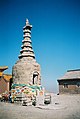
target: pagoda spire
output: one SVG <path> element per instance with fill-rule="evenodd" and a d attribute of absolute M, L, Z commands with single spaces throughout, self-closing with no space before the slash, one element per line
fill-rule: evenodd
<path fill-rule="evenodd" d="M 29 19 L 26 19 L 26 24 L 23 28 L 23 38 L 25 39 L 22 40 L 22 44 L 20 52 L 19 59 L 23 58 L 23 57 L 35 59 L 34 50 L 33 52 L 32 45 L 31 36 L 31 32 L 32 24 L 31 26 L 28 20 Z"/>

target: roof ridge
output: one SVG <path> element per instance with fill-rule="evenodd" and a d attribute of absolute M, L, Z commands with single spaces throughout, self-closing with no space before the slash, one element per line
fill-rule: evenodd
<path fill-rule="evenodd" d="M 13 76 L 12 75 L 12 74 L 3 73 L 3 75 Z"/>
<path fill-rule="evenodd" d="M 80 69 L 75 69 L 71 70 L 67 70 L 67 72 L 76 71 L 80 71 Z"/>

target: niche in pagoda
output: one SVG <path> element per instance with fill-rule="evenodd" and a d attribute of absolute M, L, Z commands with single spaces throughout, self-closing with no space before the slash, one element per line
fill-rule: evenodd
<path fill-rule="evenodd" d="M 22 40 L 22 44 L 20 52 L 19 59 L 15 64 L 12 69 L 12 72 L 13 84 L 25 84 L 36 85 L 40 85 L 41 83 L 40 67 L 40 66 L 36 61 L 34 52 L 32 46 L 31 35 L 31 31 L 32 25 L 30 25 L 28 20 L 26 20 L 26 24 L 23 28 L 23 37 L 24 39 Z"/>

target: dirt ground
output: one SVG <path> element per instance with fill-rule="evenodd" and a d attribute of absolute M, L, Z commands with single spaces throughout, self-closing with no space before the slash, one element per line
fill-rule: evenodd
<path fill-rule="evenodd" d="M 45 106 L 43 107 L 42 105 L 42 109 L 32 106 L 23 106 L 15 104 L 8 103 L 4 102 L 0 102 L 0 119 L 80 119 L 80 95 L 70 95 L 68 96 L 62 95 L 60 96 L 53 96 L 52 99 L 52 104 L 48 105 L 50 106 Z"/>

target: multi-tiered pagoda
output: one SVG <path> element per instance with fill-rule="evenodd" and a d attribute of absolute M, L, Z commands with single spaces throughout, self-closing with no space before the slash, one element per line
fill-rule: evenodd
<path fill-rule="evenodd" d="M 30 25 L 28 19 L 26 20 L 26 24 L 23 28 L 23 31 L 24 35 L 23 36 L 24 40 L 22 42 L 22 47 L 21 45 L 22 50 L 20 50 L 21 55 L 20 53 L 19 58 L 20 59 L 24 57 L 30 58 L 33 59 L 34 58 L 35 59 L 34 51 L 33 51 L 31 43 L 32 43 L 31 40 L 31 31 L 32 25 Z"/>
<path fill-rule="evenodd" d="M 31 31 L 32 25 L 30 25 L 28 19 L 26 20 L 26 24 L 23 28 L 23 37 L 24 39 L 22 40 L 22 44 L 20 52 L 19 59 L 13 67 L 12 70 L 13 83 L 16 84 L 26 84 L 35 85 L 33 84 L 40 85 L 41 83 L 40 68 L 40 66 L 36 61 L 34 52 L 32 46 L 31 35 Z"/>

